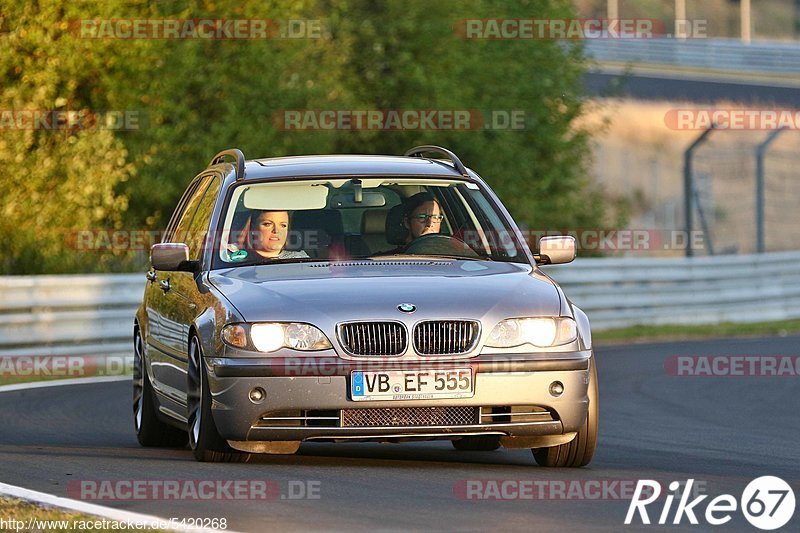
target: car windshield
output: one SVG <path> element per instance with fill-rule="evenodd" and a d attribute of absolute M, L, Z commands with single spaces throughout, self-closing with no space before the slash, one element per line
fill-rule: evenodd
<path fill-rule="evenodd" d="M 236 184 L 221 218 L 213 269 L 257 264 L 398 257 L 440 257 L 470 260 L 489 260 L 527 263 L 527 258 L 518 239 L 504 217 L 477 184 L 464 181 L 423 178 L 370 177 L 346 179 L 276 181 Z"/>

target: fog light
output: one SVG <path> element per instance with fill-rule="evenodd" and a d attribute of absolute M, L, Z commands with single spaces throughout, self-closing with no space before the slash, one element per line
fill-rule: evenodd
<path fill-rule="evenodd" d="M 549 390 L 550 394 L 555 397 L 562 395 L 564 391 L 564 384 L 558 381 L 556 381 L 550 384 Z"/>
<path fill-rule="evenodd" d="M 260 403 L 264 399 L 266 394 L 263 388 L 257 387 L 250 391 L 249 396 L 250 400 L 254 403 Z"/>

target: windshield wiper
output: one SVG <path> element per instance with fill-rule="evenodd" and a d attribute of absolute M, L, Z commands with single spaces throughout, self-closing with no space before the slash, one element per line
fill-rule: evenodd
<path fill-rule="evenodd" d="M 242 265 L 245 266 L 257 266 L 279 264 L 301 263 L 320 262 L 329 262 L 329 260 L 320 258 L 300 257 L 294 258 L 272 259 L 265 258 L 255 263 Z"/>
<path fill-rule="evenodd" d="M 368 259 L 379 260 L 383 258 L 418 258 L 422 260 L 435 260 L 440 258 L 476 261 L 494 261 L 494 259 L 487 257 L 473 257 L 456 255 L 436 254 L 428 254 L 424 255 L 412 254 L 380 254 L 363 258 L 364 259 Z"/>
<path fill-rule="evenodd" d="M 317 258 L 293 258 L 275 259 L 271 260 L 267 259 L 254 263 L 245 263 L 234 266 L 257 266 L 300 263 L 332 263 L 369 260 L 380 261 L 405 258 L 411 258 L 422 261 L 433 261 L 441 259 L 448 259 L 470 261 L 495 261 L 497 260 L 489 257 L 470 257 L 455 255 L 438 254 L 434 255 L 396 254 L 379 254 L 375 255 L 362 257 L 354 257 L 349 259 Z"/>

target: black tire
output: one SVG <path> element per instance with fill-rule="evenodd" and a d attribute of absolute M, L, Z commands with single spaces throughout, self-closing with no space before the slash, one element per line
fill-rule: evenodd
<path fill-rule="evenodd" d="M 211 396 L 206 373 L 202 360 L 202 349 L 198 338 L 194 335 L 189 342 L 189 357 L 187 379 L 188 437 L 189 445 L 196 460 L 202 462 L 247 462 L 250 458 L 250 454 L 237 451 L 230 447 L 225 439 L 220 436 L 213 419 L 213 414 L 211 410 Z"/>
<path fill-rule="evenodd" d="M 188 441 L 186 433 L 159 420 L 156 413 L 154 394 L 145 365 L 143 341 L 138 326 L 134 331 L 133 397 L 132 401 L 134 428 L 140 445 L 148 447 L 185 447 Z"/>
<path fill-rule="evenodd" d="M 546 467 L 582 467 L 589 464 L 594 454 L 597 442 L 598 429 L 599 401 L 597 372 L 593 355 L 590 360 L 590 379 L 588 391 L 589 402 L 587 418 L 576 437 L 569 443 L 553 447 L 532 449 L 533 456 L 537 464 Z"/>
<path fill-rule="evenodd" d="M 461 451 L 493 451 L 500 448 L 500 437 L 493 435 L 482 435 L 480 436 L 474 436 L 464 437 L 460 439 L 451 441 L 454 448 Z"/>

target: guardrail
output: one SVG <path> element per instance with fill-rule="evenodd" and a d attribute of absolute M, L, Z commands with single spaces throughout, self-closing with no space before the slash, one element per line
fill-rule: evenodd
<path fill-rule="evenodd" d="M 142 299 L 145 282 L 144 274 L 114 274 L 102 275 L 4 276 L 0 278 L 0 355 L 129 355 L 132 351 L 132 325 L 135 312 Z"/>
<path fill-rule="evenodd" d="M 657 39 L 597 39 L 585 41 L 585 54 L 601 63 L 605 62 L 662 65 L 705 70 L 796 75 L 800 70 L 800 43 L 788 42 L 753 42 L 747 45 L 736 39 L 686 39 L 661 38 Z"/>
<path fill-rule="evenodd" d="M 744 323 L 792 319 L 800 317 L 800 252 L 794 251 L 752 255 L 715 256 L 667 259 L 578 259 L 572 264 L 542 268 L 561 284 L 569 298 L 587 313 L 594 329 L 605 329 L 645 324 L 711 324 L 725 322 Z"/>
<path fill-rule="evenodd" d="M 544 267 L 545 271 L 561 284 L 569 298 L 587 313 L 596 330 L 640 324 L 704 324 L 724 322 L 752 322 L 800 318 L 800 252 L 779 252 L 767 254 L 666 259 L 580 258 L 570 265 Z M 0 355 L 130 355 L 133 317 L 142 297 L 145 282 L 143 274 L 0 277 Z"/>

